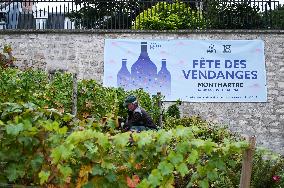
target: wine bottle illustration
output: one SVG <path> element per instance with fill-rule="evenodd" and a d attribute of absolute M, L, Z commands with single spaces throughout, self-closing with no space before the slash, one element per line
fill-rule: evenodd
<path fill-rule="evenodd" d="M 131 88 L 130 79 L 131 81 L 131 75 L 127 68 L 127 59 L 122 59 L 122 64 L 121 68 L 118 73 L 117 76 L 117 86 L 123 88 L 127 90 L 130 90 Z"/>
<path fill-rule="evenodd" d="M 132 65 L 131 69 L 131 73 L 133 89 L 144 88 L 144 90 L 152 94 L 154 94 L 157 92 L 154 81 L 157 76 L 157 68 L 150 58 L 147 51 L 147 42 L 141 42 L 141 52 L 137 61 Z"/>
<path fill-rule="evenodd" d="M 171 92 L 171 75 L 169 71 L 166 66 L 166 59 L 162 59 L 162 65 L 161 69 L 158 73 L 157 77 L 159 89 L 162 94 L 166 96 L 170 96 Z"/>

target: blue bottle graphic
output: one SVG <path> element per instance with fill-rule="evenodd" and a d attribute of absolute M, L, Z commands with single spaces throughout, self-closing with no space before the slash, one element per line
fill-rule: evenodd
<path fill-rule="evenodd" d="M 157 92 L 157 88 L 155 84 L 155 80 L 157 77 L 157 68 L 155 64 L 153 63 L 149 57 L 147 50 L 147 42 L 141 42 L 141 52 L 139 57 L 137 61 L 132 65 L 131 70 L 131 74 L 132 78 L 131 80 L 133 88 L 134 89 L 144 88 L 144 90 L 152 94 L 154 94 Z"/>
<path fill-rule="evenodd" d="M 131 78 L 130 72 L 128 71 L 127 67 L 126 63 L 127 65 L 127 59 L 122 59 L 122 64 L 121 68 L 118 73 L 117 76 L 117 86 L 125 89 L 126 90 L 130 90 L 131 88 L 130 82 Z"/>
<path fill-rule="evenodd" d="M 157 78 L 159 89 L 162 94 L 162 95 L 166 96 L 170 96 L 171 94 L 171 75 L 166 66 L 166 59 L 162 59 L 162 65 L 161 69 L 158 73 Z"/>

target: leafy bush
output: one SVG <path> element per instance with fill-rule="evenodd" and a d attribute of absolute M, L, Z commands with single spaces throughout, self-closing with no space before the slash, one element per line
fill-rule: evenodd
<path fill-rule="evenodd" d="M 46 168 L 56 168 L 50 162 L 50 149 L 59 144 L 60 139 L 62 139 L 66 133 L 73 117 L 69 114 L 61 115 L 58 111 L 50 109 L 41 109 L 31 103 L 20 104 L 14 103 L 1 103 L 0 108 L 1 119 L 0 122 L 0 137 L 1 141 L 0 148 L 0 183 L 14 183 L 24 185 L 36 185 L 40 180 L 38 174 L 45 165 L 50 166 Z M 54 139 L 50 139 L 51 136 Z"/>
<path fill-rule="evenodd" d="M 119 1 L 88 1 L 88 3 L 85 1 L 78 1 L 76 0 L 76 4 L 80 4 L 81 5 L 79 10 L 73 11 L 65 15 L 71 19 L 71 20 L 75 22 L 75 28 L 90 29 L 131 29 L 131 22 L 133 20 L 128 18 L 136 16 L 139 10 L 143 9 L 143 5 L 149 4 L 149 2 L 141 4 L 135 0 Z"/>
<path fill-rule="evenodd" d="M 251 188 L 270 188 L 283 187 L 284 181 L 284 158 L 279 155 L 273 153 L 266 150 L 261 149 L 257 149 L 254 154 L 252 174 L 251 183 Z M 215 125 L 203 120 L 199 117 L 186 117 L 179 119 L 168 117 L 164 123 L 164 128 L 168 130 L 175 128 L 180 125 L 187 127 L 195 126 L 199 128 L 199 132 L 197 134 L 198 138 L 210 140 L 214 141 L 216 143 L 221 144 L 228 141 L 238 141 L 243 138 L 241 136 L 230 132 L 226 126 L 219 125 Z M 211 185 L 215 187 L 234 188 L 239 187 L 242 165 L 242 155 L 231 156 L 230 162 L 226 163 L 227 168 L 223 173 L 219 174 L 218 179 Z M 190 181 L 190 177 L 177 177 L 179 187 L 185 187 Z"/>
<path fill-rule="evenodd" d="M 213 142 L 221 142 L 225 139 L 237 140 L 241 138 L 241 136 L 234 133 L 230 132 L 226 126 L 222 125 L 218 125 L 212 124 L 201 118 L 197 116 L 194 116 L 190 117 L 184 117 L 179 119 L 172 117 L 167 117 L 164 121 L 164 129 L 168 130 L 180 125 L 186 127 L 197 126 L 201 131 L 197 134 L 203 139 L 211 139 L 215 141 Z"/>
<path fill-rule="evenodd" d="M 28 70 L 26 71 L 21 71 L 17 69 L 9 68 L 5 68 L 5 69 L 0 67 L 0 103 L 8 102 L 21 103 L 32 102 L 36 104 L 43 105 L 45 104 L 44 93 L 46 89 L 48 82 L 47 74 L 41 71 Z"/>
<path fill-rule="evenodd" d="M 209 23 L 209 27 L 213 29 L 251 29 L 262 28 L 263 26 L 263 22 L 262 17 L 257 6 L 250 6 L 249 4 L 245 3 L 228 4 L 228 3 L 219 4 L 219 2 L 217 1 L 208 1 L 205 5 L 204 16 Z"/>
<path fill-rule="evenodd" d="M 74 121 L 70 115 L 64 115 L 53 109 L 42 109 L 32 104 L 2 103 L 0 107 L 0 136 L 1 140 L 0 151 L 0 183 L 13 183 L 25 185 L 35 185 L 69 187 L 79 187 L 86 186 L 95 187 L 103 185 L 107 187 L 113 186 L 118 187 L 130 187 L 134 184 L 141 188 L 152 187 L 173 187 L 175 176 L 186 177 L 191 177 L 189 184 L 206 187 L 217 180 L 219 175 L 226 171 L 227 165 L 234 155 L 240 155 L 242 150 L 247 147 L 247 142 L 225 142 L 218 144 L 210 140 L 199 139 L 196 134 L 200 132 L 199 128 L 195 126 L 189 127 L 177 127 L 171 130 L 147 131 L 139 133 L 116 133 L 102 132 L 104 124 L 96 122 Z M 134 141 L 129 145 L 129 138 Z"/>
<path fill-rule="evenodd" d="M 267 14 L 268 20 L 270 15 L 271 15 L 272 28 L 275 29 L 284 29 L 284 5 L 280 6 L 268 13 L 270 14 L 268 16 Z"/>
<path fill-rule="evenodd" d="M 29 70 L 23 71 L 11 68 L 3 69 L 5 68 L 0 68 L 0 102 L 4 103 L 5 102 L 24 103 L 31 102 L 43 108 L 54 108 L 63 113 L 71 113 L 72 109 L 72 94 L 73 90 L 72 75 L 69 73 L 64 73 L 56 72 L 51 81 L 46 72 L 31 69 Z M 77 116 L 80 119 L 93 118 L 98 120 L 107 115 L 115 115 L 116 118 L 118 115 L 126 119 L 127 112 L 123 105 L 124 99 L 131 93 L 137 96 L 140 104 L 147 111 L 148 111 L 153 118 L 155 122 L 157 122 L 159 114 L 158 106 L 156 105 L 157 97 L 150 97 L 150 95 L 142 90 L 127 92 L 120 88 L 106 88 L 92 80 L 83 80 L 78 82 L 78 96 L 77 107 L 78 111 Z"/>
<path fill-rule="evenodd" d="M 22 103 L 31 102 L 42 107 L 49 108 L 55 108 L 62 112 L 71 112 L 72 98 L 72 75 L 67 73 L 63 74 L 59 73 L 56 73 L 53 80 L 50 81 L 46 72 L 30 69 L 25 71 L 21 71 L 17 69 L 10 68 L 6 69 L 0 69 L 0 102 L 9 102 Z"/>
<path fill-rule="evenodd" d="M 178 2 L 172 3 L 160 2 L 148 9 L 142 12 L 136 17 L 134 22 L 133 29 L 149 30 L 167 30 L 188 29 L 201 29 L 206 27 L 206 23 L 201 12 L 196 10 L 191 9 L 190 6 L 182 2 L 176 1 Z"/>
<path fill-rule="evenodd" d="M 254 155 L 253 163 L 252 186 L 252 187 L 257 188 L 276 188 L 283 187 L 284 183 L 283 179 L 284 173 L 284 158 L 280 156 L 267 151 L 268 150 L 263 150 L 259 149 Z"/>
<path fill-rule="evenodd" d="M 116 127 L 118 116 L 124 117 L 123 98 L 130 93 L 119 89 L 103 87 L 92 80 L 79 82 L 78 97 L 78 105 L 79 113 L 88 112 L 90 117 L 82 117 L 78 115 L 79 119 L 67 113 L 70 106 L 71 78 L 69 74 L 55 74 L 53 81 L 49 81 L 45 73 L 31 70 L 23 71 L 9 68 L 0 70 L 0 183 L 8 184 L 37 185 L 48 187 L 80 187 L 84 186 L 95 187 L 135 187 L 139 188 L 154 187 L 238 187 L 241 169 L 242 153 L 248 146 L 247 142 L 224 127 L 214 125 L 207 122 L 198 117 L 187 117 L 179 119 L 167 116 L 164 122 L 164 129 L 157 131 L 146 131 L 139 133 L 121 133 Z M 283 186 L 283 158 L 264 158 L 263 153 L 256 153 L 252 177 L 252 186 L 257 188 L 263 185 L 278 187 Z M 138 90 L 130 92 L 137 95 L 142 106 L 155 115 L 160 113 L 152 102 L 157 102 L 157 98 L 152 98 L 142 90 Z M 64 110 L 56 102 L 63 104 Z M 18 88 L 19 92 L 12 89 Z"/>
<path fill-rule="evenodd" d="M 164 119 L 168 117 L 173 117 L 179 119 L 180 117 L 180 111 L 178 105 L 182 104 L 181 103 L 181 101 L 177 101 L 175 104 L 171 105 L 167 108 L 166 113 L 164 115 Z"/>

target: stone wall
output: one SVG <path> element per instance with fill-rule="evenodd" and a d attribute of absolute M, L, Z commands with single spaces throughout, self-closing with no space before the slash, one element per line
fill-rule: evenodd
<path fill-rule="evenodd" d="M 268 103 L 188 103 L 184 102 L 181 107 L 183 115 L 199 115 L 211 121 L 221 124 L 227 124 L 231 130 L 242 134 L 255 135 L 257 139 L 257 144 L 271 149 L 280 153 L 284 154 L 284 55 L 283 51 L 284 43 L 284 31 L 197 31 L 190 32 L 186 31 L 176 32 L 144 32 L 118 31 L 114 32 L 106 31 L 0 31 L 0 48 L 5 44 L 11 44 L 13 49 L 13 53 L 17 60 L 17 65 L 23 68 L 28 67 L 38 68 L 45 70 L 62 69 L 78 73 L 78 77 L 82 79 L 94 79 L 102 83 L 103 77 L 104 39 L 110 38 L 145 39 L 197 39 L 201 40 L 218 39 L 228 40 L 237 39 L 260 39 L 264 41 L 265 45 L 265 53 L 268 89 Z"/>

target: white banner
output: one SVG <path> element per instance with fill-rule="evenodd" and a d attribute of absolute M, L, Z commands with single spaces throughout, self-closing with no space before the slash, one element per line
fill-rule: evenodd
<path fill-rule="evenodd" d="M 267 96 L 266 77 L 264 51 L 264 43 L 260 40 L 157 40 L 136 40 L 114 39 L 106 39 L 104 53 L 104 86 L 117 87 L 122 87 L 128 90 L 142 88 L 151 94 L 155 94 L 161 92 L 170 101 L 179 99 L 183 101 L 196 102 L 267 102 Z"/>

